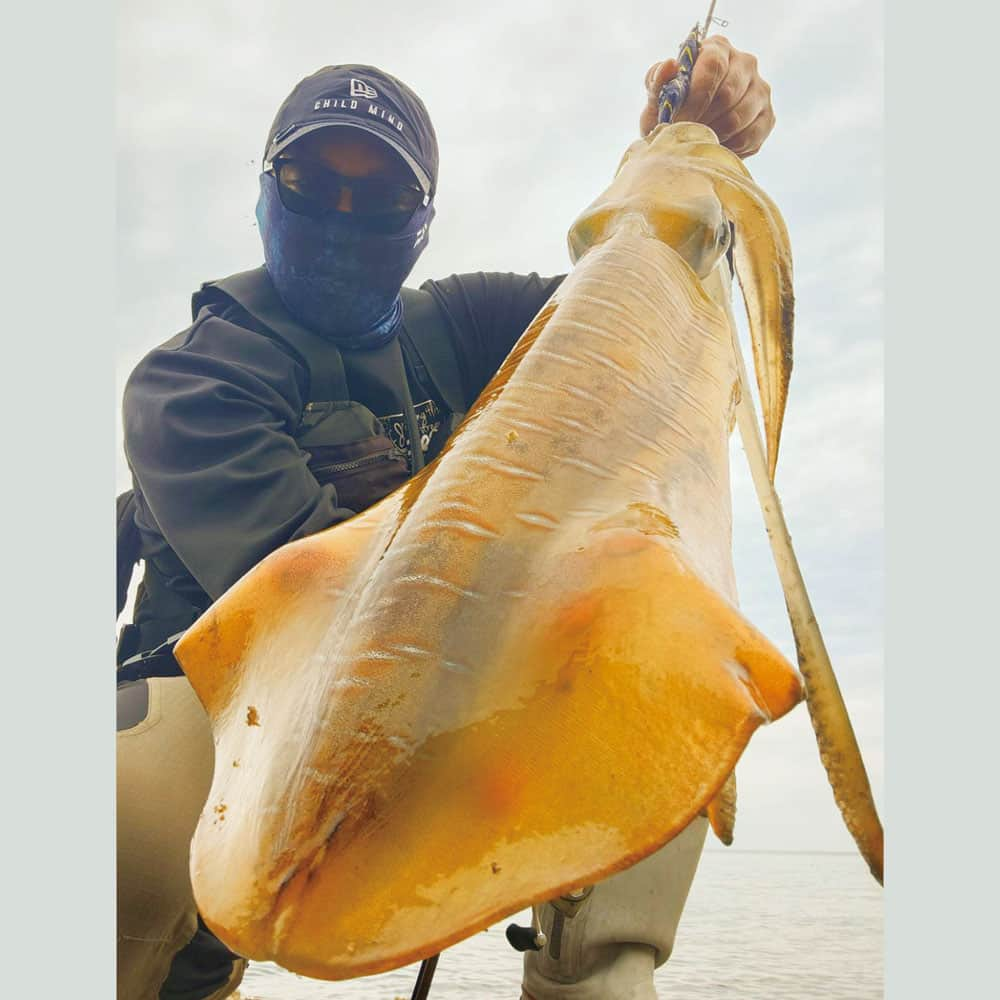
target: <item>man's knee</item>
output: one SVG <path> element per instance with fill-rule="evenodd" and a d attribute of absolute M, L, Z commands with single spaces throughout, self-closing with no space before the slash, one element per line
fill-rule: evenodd
<path fill-rule="evenodd" d="M 652 977 L 654 968 L 665 962 L 671 953 L 680 916 L 696 870 L 707 829 L 707 821 L 699 817 L 667 845 L 634 866 L 594 886 L 587 898 L 575 905 L 557 900 L 537 908 L 548 943 L 542 951 L 525 953 L 524 994 L 534 1000 L 656 1000 Z"/>
<path fill-rule="evenodd" d="M 210 787 L 214 764 L 214 750 L 208 718 L 185 677 L 147 679 L 122 685 L 118 690 L 117 785 L 118 991 L 120 1000 L 154 1000 L 167 975 L 174 957 L 194 937 L 198 924 L 188 868 L 189 844 Z"/>

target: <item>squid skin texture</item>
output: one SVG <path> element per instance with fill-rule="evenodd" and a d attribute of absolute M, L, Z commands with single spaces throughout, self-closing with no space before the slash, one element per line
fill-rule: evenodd
<path fill-rule="evenodd" d="M 727 454 L 737 384 L 728 319 L 702 288 L 697 268 L 713 269 L 724 256 L 724 216 L 704 185 L 694 185 L 670 218 L 670 200 L 603 214 L 587 245 L 578 227 L 579 263 L 525 334 L 438 459 L 384 501 L 343 525 L 281 548 L 230 589 L 183 638 L 176 654 L 210 716 L 215 734 L 219 766 L 192 847 L 192 880 L 203 919 L 234 951 L 318 978 L 339 979 L 388 970 L 434 953 L 511 913 L 627 867 L 659 848 L 701 812 L 727 803 L 724 786 L 754 729 L 790 710 L 804 695 L 796 670 L 736 609 Z M 663 233 L 682 242 L 681 253 L 663 241 Z"/>
<path fill-rule="evenodd" d="M 587 249 L 621 224 L 622 216 L 633 215 L 642 219 L 653 235 L 679 252 L 702 280 L 715 270 L 726 225 L 731 221 L 736 225 L 735 264 L 747 311 L 767 442 L 769 474 L 773 482 L 792 363 L 794 312 L 791 251 L 787 230 L 778 208 L 754 183 L 748 169 L 735 153 L 721 146 L 710 128 L 693 122 L 659 126 L 627 148 L 611 186 L 584 211 L 571 228 L 568 239 L 571 258 L 576 261 Z"/>

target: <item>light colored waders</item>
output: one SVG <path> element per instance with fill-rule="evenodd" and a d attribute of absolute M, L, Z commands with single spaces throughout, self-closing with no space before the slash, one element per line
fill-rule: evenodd
<path fill-rule="evenodd" d="M 148 707 L 137 705 L 135 724 L 117 733 L 117 881 L 118 935 L 117 1000 L 157 1000 L 175 955 L 191 940 L 197 929 L 197 913 L 189 877 L 189 845 L 211 784 L 214 765 L 214 746 L 207 716 L 186 678 L 180 676 L 147 679 Z M 221 1000 L 236 991 L 247 963 L 236 961 L 228 981 L 204 1000 Z M 141 685 L 132 685 L 130 693 L 119 693 L 119 712 L 124 698 L 143 696 Z"/>
<path fill-rule="evenodd" d="M 548 942 L 541 952 L 525 952 L 522 1000 L 657 1000 L 652 973 L 669 958 L 683 907 L 697 867 L 708 826 L 707 819 L 699 817 L 669 843 L 639 863 L 594 886 L 585 898 L 576 901 L 567 897 L 535 908 Z"/>

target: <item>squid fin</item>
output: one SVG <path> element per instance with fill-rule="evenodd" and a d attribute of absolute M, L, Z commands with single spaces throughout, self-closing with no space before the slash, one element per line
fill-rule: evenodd
<path fill-rule="evenodd" d="M 389 656 L 374 663 L 324 645 L 323 633 L 354 634 L 363 606 L 335 611 L 340 595 L 335 582 L 349 572 L 350 533 L 338 528 L 281 557 L 223 599 L 215 615 L 192 630 L 179 654 L 213 716 L 217 747 L 216 779 L 192 846 L 192 876 L 199 908 L 208 925 L 235 951 L 317 978 L 338 979 L 379 972 L 430 955 L 521 908 L 625 869 L 664 844 L 719 795 L 754 729 L 791 709 L 803 694 L 792 664 L 690 568 L 666 539 L 629 528 L 602 529 L 535 574 L 532 603 L 511 614 L 490 644 L 474 643 L 461 654 L 467 673 L 457 675 L 432 648 L 418 668 Z M 354 536 L 362 577 L 377 545 L 361 531 Z M 269 617 L 271 632 L 247 615 L 252 590 Z M 225 688 L 210 677 L 220 663 L 239 679 Z M 246 719 L 249 698 L 259 711 L 256 726 Z"/>
<path fill-rule="evenodd" d="M 330 628 L 331 618 L 377 554 L 379 536 L 388 536 L 394 528 L 401 497 L 395 493 L 356 518 L 328 530 L 288 544 L 272 553 L 223 594 L 187 632 L 176 646 L 175 655 L 211 719 L 218 722 L 232 709 L 244 681 L 252 674 L 261 682 L 286 683 L 293 664 L 306 664 Z"/>

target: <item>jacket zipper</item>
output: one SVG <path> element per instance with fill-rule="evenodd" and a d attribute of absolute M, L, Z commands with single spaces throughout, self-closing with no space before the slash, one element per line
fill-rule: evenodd
<path fill-rule="evenodd" d="M 311 468 L 312 474 L 352 471 L 375 462 L 390 459 L 395 455 L 397 449 L 391 448 L 351 461 L 319 465 Z"/>

